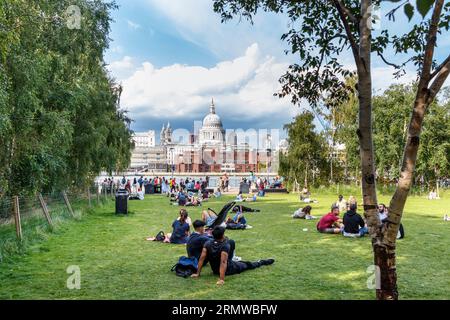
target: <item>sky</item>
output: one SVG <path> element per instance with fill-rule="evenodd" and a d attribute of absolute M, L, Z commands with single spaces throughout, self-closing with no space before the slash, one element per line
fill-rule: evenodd
<path fill-rule="evenodd" d="M 291 63 L 296 62 L 296 57 L 283 53 L 289 46 L 280 40 L 282 34 L 288 30 L 288 20 L 285 16 L 258 12 L 252 25 L 246 21 L 233 20 L 222 24 L 219 15 L 213 12 L 211 0 L 116 0 L 120 8 L 114 11 L 110 47 L 105 56 L 111 75 L 123 85 L 122 106 L 134 121 L 131 128 L 135 131 L 160 130 L 163 124 L 170 121 L 172 127 L 193 130 L 194 121 L 201 121 L 209 111 L 212 97 L 226 129 L 281 129 L 283 125 L 290 122 L 301 109 L 308 108 L 306 104 L 295 106 L 291 104 L 289 98 L 280 99 L 272 95 L 280 89 L 278 81 Z M 416 76 L 414 69 L 410 68 L 405 76 L 397 81 L 392 77 L 393 70 L 374 57 L 373 62 L 374 92 L 381 92 L 392 83 L 413 81 Z M 450 40 L 446 37 L 436 51 L 437 58 L 443 58 L 450 50 Z M 399 32 L 408 26 L 403 14 L 396 21 L 395 30 Z M 351 53 L 346 53 L 340 58 L 343 64 L 353 69 Z M 387 9 L 381 8 L 381 26 L 391 23 L 382 15 Z M 401 58 L 388 53 L 389 59 L 399 62 Z M 393 26 L 387 26 L 393 31 Z"/>

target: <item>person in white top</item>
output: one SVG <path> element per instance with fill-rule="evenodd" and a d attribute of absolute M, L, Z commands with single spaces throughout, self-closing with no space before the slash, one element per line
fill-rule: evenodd
<path fill-rule="evenodd" d="M 347 209 L 347 202 L 344 198 L 343 195 L 339 195 L 338 200 L 335 204 L 339 208 L 339 212 L 342 213 L 346 213 Z"/>

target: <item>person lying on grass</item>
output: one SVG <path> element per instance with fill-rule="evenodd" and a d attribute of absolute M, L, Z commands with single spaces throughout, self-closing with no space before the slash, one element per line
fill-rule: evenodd
<path fill-rule="evenodd" d="M 316 217 L 312 216 L 311 213 L 312 207 L 308 205 L 303 208 L 298 208 L 300 209 L 296 210 L 292 216 L 292 218 L 297 219 L 304 219 L 309 220 L 316 219 Z"/>
<path fill-rule="evenodd" d="M 243 217 L 243 213 L 238 210 L 235 211 L 236 206 L 235 208 L 233 208 L 234 213 L 233 217 L 229 217 L 225 220 L 226 221 L 220 225 L 223 227 L 229 229 L 234 229 L 234 230 L 238 229 L 240 230 L 253 228 L 245 223 L 247 223 L 244 216 Z M 215 222 L 217 218 L 216 214 L 210 210 L 204 210 L 202 213 L 202 221 L 205 223 L 206 227 L 211 228 L 211 227 Z M 210 234 L 211 230 L 209 230 Z"/>
<path fill-rule="evenodd" d="M 209 210 L 204 210 L 202 213 L 202 220 L 208 228 L 212 226 L 216 220 L 217 219 L 217 215 L 215 213 L 208 209 Z"/>
<path fill-rule="evenodd" d="M 243 229 L 250 229 L 253 227 L 249 225 L 248 226 L 246 218 L 244 217 L 243 206 L 235 206 L 232 210 L 234 214 L 233 217 L 229 217 L 226 222 L 226 228 L 229 229 L 234 229 L 234 230 L 238 229 L 242 230 Z M 249 208 L 245 208 L 250 210 L 246 212 L 254 212 L 254 210 Z"/>
<path fill-rule="evenodd" d="M 255 209 L 241 205 L 235 205 L 233 209 L 233 212 L 260 212 L 260 210 L 259 209 Z"/>
<path fill-rule="evenodd" d="M 317 229 L 320 233 L 337 234 L 341 233 L 341 229 L 343 228 L 342 219 L 339 218 L 339 209 L 336 205 L 332 205 L 331 212 L 322 217 L 319 221 L 317 225 Z"/>
<path fill-rule="evenodd" d="M 256 262 L 238 261 L 233 261 L 232 257 L 234 256 L 235 245 L 234 241 L 230 240 L 225 237 L 225 228 L 218 226 L 220 227 L 215 227 L 212 233 L 214 240 L 205 243 L 199 262 L 197 273 L 192 275 L 191 278 L 196 278 L 200 277 L 201 271 L 206 261 L 208 261 L 214 274 L 219 276 L 219 280 L 217 281 L 217 285 L 223 285 L 225 281 L 225 276 L 228 276 L 241 273 L 242 272 L 258 268 L 264 265 L 270 265 L 274 263 L 275 259 L 260 260 Z"/>
<path fill-rule="evenodd" d="M 173 233 L 168 233 L 161 242 L 167 243 L 178 244 L 186 244 L 189 236 L 190 224 L 190 219 L 188 216 L 188 212 L 184 209 L 180 209 L 180 217 L 175 220 L 172 224 Z M 152 241 L 159 240 L 154 237 L 150 237 L 145 240 Z"/>

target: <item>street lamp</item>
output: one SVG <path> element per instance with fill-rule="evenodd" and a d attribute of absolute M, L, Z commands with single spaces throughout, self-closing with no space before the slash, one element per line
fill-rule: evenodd
<path fill-rule="evenodd" d="M 267 150 L 266 166 L 267 174 L 267 181 L 269 181 L 269 165 L 271 165 L 271 148 L 272 150 L 271 144 L 271 140 L 272 138 L 270 134 L 268 134 L 267 137 Z"/>
<path fill-rule="evenodd" d="M 172 179 L 174 176 L 174 148 L 170 148 L 169 151 L 169 158 L 170 156 L 169 163 L 172 175 Z"/>

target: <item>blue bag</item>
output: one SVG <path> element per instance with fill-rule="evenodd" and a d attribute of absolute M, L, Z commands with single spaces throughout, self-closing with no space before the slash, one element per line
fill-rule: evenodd
<path fill-rule="evenodd" d="M 185 278 L 189 277 L 193 274 L 197 272 L 198 265 L 198 261 L 196 257 L 192 257 L 188 258 L 189 257 L 182 256 L 181 258 L 180 256 L 178 263 L 173 266 L 171 270 L 171 271 L 175 271 L 176 275 Z"/>

